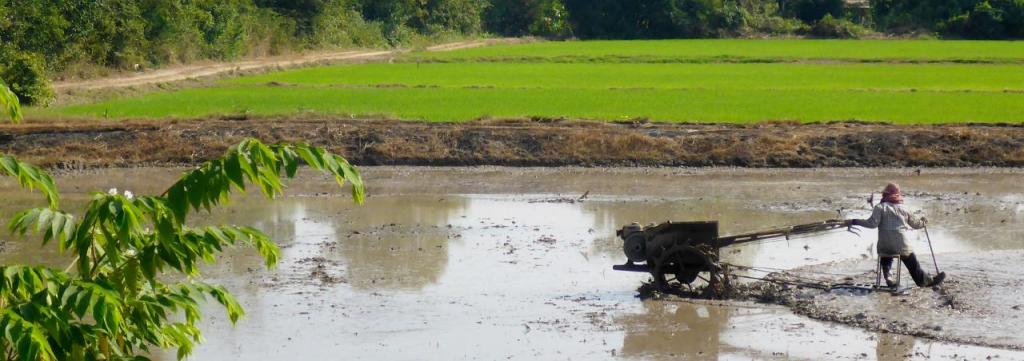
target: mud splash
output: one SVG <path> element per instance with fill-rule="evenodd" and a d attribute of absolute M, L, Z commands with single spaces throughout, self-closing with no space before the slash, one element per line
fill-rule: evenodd
<path fill-rule="evenodd" d="M 202 269 L 207 281 L 227 286 L 247 309 L 249 316 L 233 328 L 220 309 L 210 306 L 202 328 L 207 341 L 196 350 L 195 360 L 272 359 L 424 359 L 586 358 L 599 359 L 882 359 L 971 358 L 1024 359 L 1023 352 L 870 331 L 795 315 L 785 307 L 748 302 L 638 301 L 635 290 L 648 276 L 611 271 L 610 266 L 625 261 L 613 230 L 632 221 L 719 219 L 725 234 L 834 217 L 839 209 L 849 216 L 866 215 L 866 195 L 889 180 L 900 180 L 910 195 L 907 206 L 924 211 L 934 223 L 932 236 L 940 256 L 994 251 L 1018 252 L 1024 223 L 1024 202 L 1019 171 L 991 169 L 954 170 L 928 169 L 918 176 L 910 170 L 816 170 L 513 168 L 370 168 L 363 171 L 370 188 L 366 206 L 352 206 L 345 191 L 332 186 L 333 180 L 311 174 L 289 186 L 286 197 L 270 203 L 255 197 L 238 197 L 230 207 L 205 217 L 209 222 L 253 225 L 271 235 L 282 248 L 281 264 L 277 270 L 264 270 L 258 257 L 246 250 L 230 250 L 220 262 Z M 870 256 L 874 239 L 839 233 L 738 247 L 725 253 L 730 263 L 788 269 Z M 148 168 L 74 172 L 57 177 L 66 208 L 74 210 L 89 198 L 87 192 L 115 187 L 145 194 L 162 190 L 181 170 Z M 0 262 L 65 264 L 66 260 L 35 242 L 0 235 L 5 241 Z M 0 219 L 40 201 L 38 195 L 16 191 L 9 179 L 1 179 Z M 943 324 L 943 331 L 973 333 L 973 329 Z M 864 274 L 871 266 L 850 264 L 850 274 Z M 1007 305 L 1021 296 L 1007 293 Z M 951 260 L 950 272 L 962 273 Z M 173 353 L 156 356 L 171 361 Z"/>

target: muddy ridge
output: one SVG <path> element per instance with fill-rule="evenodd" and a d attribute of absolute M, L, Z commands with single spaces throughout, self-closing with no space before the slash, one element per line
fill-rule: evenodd
<path fill-rule="evenodd" d="M 250 119 L 229 117 L 194 120 L 142 120 L 111 123 L 95 121 L 32 121 L 24 124 L 0 126 L 0 152 L 14 154 L 28 161 L 55 168 L 130 167 L 134 166 L 195 164 L 221 154 L 229 146 L 246 137 L 255 137 L 267 142 L 303 140 L 339 152 L 358 165 L 642 166 L 830 167 L 970 167 L 977 166 L 1024 167 L 1024 125 L 898 125 L 856 122 L 805 124 L 782 122 L 742 125 L 683 123 L 609 122 L 539 119 L 488 120 L 460 123 L 434 123 L 371 119 L 341 119 L 305 116 Z"/>

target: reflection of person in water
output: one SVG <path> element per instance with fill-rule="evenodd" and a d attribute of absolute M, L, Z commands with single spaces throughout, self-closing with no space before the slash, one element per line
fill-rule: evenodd
<path fill-rule="evenodd" d="M 870 218 L 847 220 L 846 225 L 854 225 L 869 228 L 878 228 L 877 253 L 880 257 L 882 271 L 886 284 L 890 287 L 897 286 L 890 276 L 890 272 L 893 261 L 891 257 L 881 257 L 887 255 L 898 256 L 909 272 L 916 284 L 921 287 L 926 287 L 940 284 L 945 277 L 945 273 L 939 273 L 934 279 L 922 269 L 908 240 L 907 230 L 924 228 L 927 222 L 927 218 L 914 216 L 903 205 L 903 199 L 900 188 L 897 184 L 891 183 L 884 188 L 882 201 L 874 207 Z"/>

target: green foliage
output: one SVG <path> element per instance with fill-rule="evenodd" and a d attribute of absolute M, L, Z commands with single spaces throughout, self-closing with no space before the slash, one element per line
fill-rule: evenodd
<path fill-rule="evenodd" d="M 795 34 L 803 30 L 807 25 L 799 20 L 781 16 L 778 3 L 774 1 L 750 0 L 738 0 L 725 2 L 726 13 L 739 12 L 741 27 L 727 26 L 731 31 L 740 35 L 780 35 Z M 736 15 L 726 15 L 731 19 Z M 736 22 L 733 20 L 728 23 Z"/>
<path fill-rule="evenodd" d="M 22 114 L 19 100 L 16 94 L 13 93 L 4 82 L 0 78 L 0 113 L 1 113 L 10 118 L 10 120 L 16 123 L 22 119 Z"/>
<path fill-rule="evenodd" d="M 931 31 L 938 31 L 949 37 L 977 38 L 981 39 L 1024 38 L 1024 0 L 958 0 L 954 1 L 932 0 L 918 1 L 896 0 L 872 0 L 872 7 L 875 19 L 883 30 L 902 31 L 908 29 L 913 30 L 919 28 Z"/>
<path fill-rule="evenodd" d="M 1017 37 L 1024 36 L 1024 0 L 994 2 L 996 6 L 987 1 L 979 3 L 969 11 L 951 18 L 940 26 L 941 31 L 948 34 L 977 39 L 995 39 Z"/>
<path fill-rule="evenodd" d="M 55 208 L 59 200 L 59 195 L 51 177 L 44 171 L 39 168 L 27 163 L 21 161 L 11 156 L 0 154 L 0 175 L 5 175 L 17 179 L 21 186 L 30 190 L 37 189 L 45 196 L 50 206 Z"/>
<path fill-rule="evenodd" d="M 169 188 L 165 194 L 173 201 L 168 206 L 177 220 L 183 224 L 190 208 L 194 210 L 209 209 L 228 199 L 232 186 L 239 190 L 245 190 L 246 181 L 256 184 L 267 197 L 274 198 L 283 192 L 279 179 L 282 173 L 289 178 L 294 176 L 300 160 L 315 169 L 322 170 L 334 175 L 339 185 L 343 185 L 346 181 L 352 183 L 352 197 L 360 204 L 363 200 L 364 189 L 357 170 L 340 156 L 331 154 L 322 149 L 302 144 L 295 145 L 279 144 L 268 146 L 254 140 L 247 140 L 229 149 L 226 155 L 220 159 L 207 162 L 197 169 L 190 172 Z"/>
<path fill-rule="evenodd" d="M 229 60 L 248 55 L 274 54 L 285 50 L 283 44 L 293 42 L 294 23 L 271 11 L 258 8 L 248 0 L 217 1 L 151 0 L 140 5 L 146 29 L 146 38 L 151 44 L 147 49 L 149 62 L 156 64 L 183 62 L 207 58 Z"/>
<path fill-rule="evenodd" d="M 539 12 L 539 16 L 530 23 L 528 29 L 530 34 L 558 38 L 564 38 L 572 36 L 572 30 L 568 21 L 568 12 L 561 0 L 544 0 L 540 2 Z"/>
<path fill-rule="evenodd" d="M 801 27 L 799 21 L 782 18 L 777 2 L 768 0 L 700 0 L 618 1 L 604 0 L 595 2 L 580 0 L 566 0 L 568 11 L 575 28 L 575 34 L 585 37 L 608 38 L 667 38 L 690 37 L 721 37 L 726 36 L 770 34 L 774 35 L 791 34 Z"/>
<path fill-rule="evenodd" d="M 380 24 L 385 37 L 390 44 L 397 45 L 408 43 L 419 34 L 429 36 L 443 35 L 452 33 L 461 34 L 476 34 L 482 30 L 482 14 L 488 4 L 488 0 L 356 0 L 357 6 L 366 20 Z"/>
<path fill-rule="evenodd" d="M 633 39 L 640 38 L 705 37 L 712 35 L 720 25 L 721 20 L 719 11 L 722 7 L 722 0 L 663 0 L 653 1 L 631 0 L 626 1 L 612 0 L 566 0 L 565 4 L 569 11 L 571 21 L 576 25 L 575 33 L 581 37 Z"/>
<path fill-rule="evenodd" d="M 233 324 L 244 316 L 244 310 L 229 292 L 222 287 L 201 282 L 198 267 L 201 262 L 213 263 L 224 248 L 239 244 L 254 248 L 263 258 L 268 267 L 274 267 L 279 256 L 279 249 L 264 232 L 248 227 L 220 225 L 197 228 L 186 225 L 188 214 L 212 208 L 230 200 L 232 190 L 244 191 L 248 185 L 256 184 L 269 199 L 283 192 L 282 179 L 295 177 L 300 161 L 335 177 L 339 184 L 351 183 L 353 200 L 362 203 L 364 190 L 359 173 L 344 159 L 321 148 L 300 144 L 265 144 L 253 139 L 248 139 L 229 149 L 223 158 L 210 161 L 185 174 L 162 195 L 136 197 L 129 192 L 94 193 L 81 217 L 59 210 L 54 193 L 49 207 L 30 209 L 16 214 L 9 224 L 10 231 L 20 234 L 33 233 L 41 235 L 44 244 L 56 242 L 60 250 L 76 255 L 69 272 L 40 267 L 16 265 L 0 266 L 0 328 L 7 331 L 0 336 L 0 350 L 18 360 L 71 360 L 140 359 L 156 349 L 178 349 L 178 359 L 185 358 L 202 338 L 196 323 L 202 318 L 200 302 L 207 298 L 222 305 Z M 36 178 L 50 180 L 42 172 Z M 12 164 L 24 164 L 12 159 Z"/>
<path fill-rule="evenodd" d="M 0 60 L 0 79 L 4 79 L 22 103 L 29 105 L 39 105 L 46 104 L 54 95 L 46 76 L 42 56 L 26 53 L 13 53 Z"/>
<path fill-rule="evenodd" d="M 806 23 L 812 24 L 822 19 L 826 16 L 839 17 L 843 16 L 844 6 L 844 0 L 792 0 L 786 2 L 786 15 L 793 16 Z"/>
<path fill-rule="evenodd" d="M 249 56 L 274 55 L 297 50 L 344 47 L 415 46 L 430 41 L 477 35 L 485 31 L 508 36 L 539 36 L 552 38 L 617 39 L 645 39 L 806 34 L 818 37 L 852 38 L 874 31 L 922 34 L 938 33 L 951 38 L 1024 39 L 1024 0 L 871 0 L 867 14 L 847 7 L 845 0 L 299 0 L 56 0 L 0 1 L 0 73 L 25 104 L 44 104 L 52 95 L 45 77 L 93 76 L 97 68 L 133 69 L 206 59 L 231 60 Z"/>
<path fill-rule="evenodd" d="M 28 73 L 42 80 L 46 74 L 90 76 L 74 72 L 94 66 L 126 69 L 207 59 L 229 60 L 247 56 L 271 55 L 310 48 L 353 46 L 379 46 L 404 44 L 418 37 L 439 34 L 475 35 L 481 31 L 482 11 L 488 5 L 486 0 L 312 0 L 294 1 L 272 0 L 72 0 L 65 1 L 31 0 L 22 1 L 0 0 L 0 48 L 0 69 L 16 69 L 3 76 L 26 104 L 43 104 L 48 96 L 48 87 L 29 83 Z"/>
<path fill-rule="evenodd" d="M 311 35 L 311 42 L 319 47 L 333 47 L 356 46 L 367 47 L 380 46 L 388 44 L 384 37 L 383 29 L 380 23 L 365 21 L 355 5 L 346 0 L 332 0 L 325 3 L 322 10 L 312 18 Z"/>
<path fill-rule="evenodd" d="M 30 190 L 36 189 L 40 190 L 46 198 L 48 203 L 51 208 L 56 208 L 59 201 L 59 196 L 55 185 L 51 177 L 44 171 L 30 164 L 22 162 L 11 156 L 0 154 L 0 175 L 5 175 L 15 178 L 21 186 Z M 22 117 L 19 100 L 6 86 L 0 79 L 0 110 L 14 122 L 18 122 Z"/>
<path fill-rule="evenodd" d="M 413 19 L 412 26 L 428 34 L 435 34 L 445 32 L 453 32 L 461 34 L 478 34 L 482 29 L 482 14 L 487 5 L 486 0 L 434 0 L 421 2 L 417 8 Z"/>
<path fill-rule="evenodd" d="M 823 18 L 816 22 L 806 31 L 807 35 L 822 38 L 854 39 L 859 38 L 871 32 L 862 26 L 845 19 L 838 19 L 827 13 Z"/>
<path fill-rule="evenodd" d="M 568 20 L 568 12 L 561 0 L 493 0 L 485 12 L 484 18 L 486 27 L 489 31 L 507 36 L 519 36 L 532 35 L 556 38 L 562 38 L 570 36 L 572 31 Z"/>

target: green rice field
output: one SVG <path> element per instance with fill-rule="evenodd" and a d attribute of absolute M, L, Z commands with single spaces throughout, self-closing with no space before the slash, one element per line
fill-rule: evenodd
<path fill-rule="evenodd" d="M 714 39 L 683 40 L 545 42 L 466 49 L 460 51 L 417 54 L 413 59 L 433 59 L 446 61 L 469 60 L 531 59 L 604 61 L 711 62 L 723 60 L 745 62 L 805 61 L 888 62 L 1003 62 L 1024 63 L 1024 41 L 980 41 L 900 40 L 814 40 L 800 39 L 778 40 Z"/>
<path fill-rule="evenodd" d="M 145 118 L 189 118 L 242 113 L 268 115 L 301 113 L 381 116 L 412 120 L 449 121 L 512 117 L 556 117 L 619 120 L 643 118 L 659 121 L 736 122 L 741 123 L 778 120 L 814 121 L 855 120 L 907 123 L 1024 122 L 1024 42 L 792 40 L 674 40 L 646 41 L 549 42 L 470 49 L 438 53 L 414 53 L 393 62 L 323 66 L 226 79 L 207 87 L 157 92 L 87 104 L 32 110 L 29 114 L 42 117 Z M 760 59 L 756 61 L 736 61 L 743 57 Z"/>

